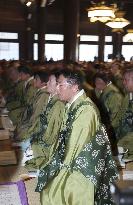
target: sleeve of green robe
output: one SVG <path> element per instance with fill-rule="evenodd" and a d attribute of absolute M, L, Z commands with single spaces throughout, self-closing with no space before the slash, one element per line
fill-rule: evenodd
<path fill-rule="evenodd" d="M 51 109 L 48 116 L 48 123 L 46 131 L 45 131 L 43 136 L 43 140 L 46 145 L 41 145 L 37 143 L 33 143 L 32 146 L 33 153 L 34 157 L 34 159 L 33 159 L 28 162 L 27 163 L 27 167 L 30 168 L 30 166 L 35 166 L 33 167 L 36 168 L 41 167 L 42 163 L 44 165 L 49 161 L 50 157 L 54 151 L 55 147 L 56 147 L 56 143 L 58 136 L 59 130 L 61 125 L 63 113 L 64 111 L 64 104 L 60 101 L 58 100 Z M 31 165 L 30 164 L 31 162 Z"/>
<path fill-rule="evenodd" d="M 46 106 L 48 102 L 48 99 L 49 95 L 45 93 L 44 92 L 35 104 L 33 104 L 33 112 L 31 117 L 30 120 L 29 124 L 33 124 L 38 117 Z"/>
<path fill-rule="evenodd" d="M 122 101 L 122 95 L 118 94 L 120 93 L 114 92 L 108 97 L 108 98 L 105 102 L 105 104 L 108 110 L 110 118 L 110 121 L 113 127 L 117 126 L 115 125 L 117 121 L 117 114 L 119 111 L 121 107 Z"/>

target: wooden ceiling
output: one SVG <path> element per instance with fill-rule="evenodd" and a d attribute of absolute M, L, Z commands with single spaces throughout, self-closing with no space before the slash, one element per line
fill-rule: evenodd
<path fill-rule="evenodd" d="M 19 32 L 24 30 L 26 25 L 27 8 L 19 1 L 21 0 L 0 0 L 0 31 L 15 31 Z M 49 33 L 63 33 L 64 12 L 64 1 L 68 1 L 66 0 L 55 0 L 52 4 L 47 6 L 46 9 L 46 32 Z M 90 23 L 87 16 L 87 12 L 86 9 L 90 7 L 91 3 L 91 0 L 80 0 L 80 15 L 79 32 L 83 34 L 94 34 L 98 32 L 97 27 L 97 23 Z M 116 2 L 125 12 L 125 18 L 127 18 L 131 23 L 130 25 L 125 28 L 133 28 L 133 0 L 108 0 L 107 3 L 112 3 Z M 33 5 L 35 6 L 31 7 L 32 17 L 32 27 L 35 32 L 37 32 L 37 13 L 36 4 Z M 111 33 L 111 29 L 107 28 L 105 29 L 107 33 Z M 36 0 L 37 3 L 40 0 Z M 95 0 L 95 2 L 100 2 L 97 0 L 97 1 Z"/>

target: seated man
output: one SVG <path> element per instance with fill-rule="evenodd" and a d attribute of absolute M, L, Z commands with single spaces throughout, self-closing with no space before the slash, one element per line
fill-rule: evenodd
<path fill-rule="evenodd" d="M 25 109 L 25 112 L 22 119 L 21 124 L 17 126 L 17 136 L 19 136 L 20 140 L 22 140 L 24 135 L 27 133 L 28 128 L 32 126 L 35 122 L 38 117 L 42 111 L 46 106 L 48 102 L 49 95 L 47 91 L 46 92 L 46 87 L 49 77 L 48 72 L 44 71 L 39 71 L 34 74 L 34 86 L 36 90 L 36 92 L 32 99 L 32 100 L 27 107 L 27 109 Z"/>
<path fill-rule="evenodd" d="M 105 130 L 101 127 L 100 123 L 99 112 L 94 104 L 86 95 L 82 87 L 83 80 L 80 71 L 71 71 L 67 70 L 61 70 L 58 80 L 58 95 L 61 100 L 67 103 L 60 131 L 58 137 L 58 143 L 56 148 L 48 162 L 42 166 L 41 166 L 38 178 L 38 183 L 36 189 L 36 191 L 41 193 L 41 205 L 53 205 L 57 204 L 64 205 L 93 205 L 97 202 L 102 205 L 107 204 L 111 204 L 109 190 L 109 185 L 116 177 L 115 166 L 111 154 L 109 142 L 107 138 Z"/>
<path fill-rule="evenodd" d="M 32 159 L 28 160 L 28 157 L 25 163 L 27 168 L 30 169 L 39 169 L 42 165 L 46 164 L 49 160 L 54 149 L 57 142 L 58 135 L 60 127 L 62 121 L 62 117 L 64 112 L 64 103 L 60 101 L 57 95 L 57 89 L 56 74 L 54 71 L 50 73 L 48 82 L 47 83 L 47 92 L 50 94 L 49 99 L 47 105 L 43 109 L 43 110 L 34 123 L 32 127 L 31 126 L 25 136 L 25 140 L 24 143 L 26 142 L 30 142 L 32 151 L 33 151 L 33 155 Z M 28 146 L 29 152 L 30 150 Z"/>
<path fill-rule="evenodd" d="M 120 92 L 119 91 L 113 84 L 110 80 L 110 77 L 108 73 L 102 72 L 104 73 L 100 73 L 96 74 L 95 79 L 95 89 L 97 90 L 101 93 L 99 97 L 99 109 L 104 113 L 100 113 L 104 115 L 103 118 L 103 120 L 108 118 L 109 122 L 107 122 L 107 123 L 111 122 L 109 123 L 113 126 L 111 127 L 115 127 L 115 119 L 118 112 L 121 106 L 122 100 L 123 98 Z"/>
<path fill-rule="evenodd" d="M 112 75 L 112 79 L 111 79 L 113 83 L 120 91 L 124 96 L 125 92 L 122 78 L 122 67 L 119 63 L 115 62 L 116 63 L 112 63 L 110 67 L 110 70 Z"/>
<path fill-rule="evenodd" d="M 127 93 L 122 103 L 121 109 L 120 110 L 118 114 L 118 125 L 116 130 L 118 141 L 118 146 L 123 147 L 124 151 L 124 161 L 133 161 L 133 68 L 131 68 L 126 70 L 123 76 L 123 83 L 126 89 Z"/>
<path fill-rule="evenodd" d="M 9 116 L 12 121 L 14 125 L 16 125 L 20 117 L 22 112 L 23 112 L 24 107 L 23 100 L 23 82 L 21 80 L 19 72 L 17 68 L 11 67 L 9 71 L 9 78 L 11 81 L 12 82 L 12 86 L 8 89 L 6 99 L 6 106 L 9 112 Z"/>
<path fill-rule="evenodd" d="M 117 149 L 116 146 L 116 142 L 115 129 L 117 121 L 117 113 L 119 112 L 121 105 L 123 97 L 119 90 L 118 90 L 116 86 L 114 86 L 112 82 L 110 80 L 110 75 L 107 73 L 103 72 L 101 73 L 97 73 L 95 77 L 95 90 L 96 90 L 100 93 L 101 93 L 97 101 L 99 103 L 97 104 L 101 114 L 102 120 L 102 122 L 106 125 L 107 129 L 110 139 L 112 147 L 112 149 L 115 155 Z"/>
<path fill-rule="evenodd" d="M 35 93 L 36 89 L 34 89 L 34 81 L 33 72 L 31 68 L 24 66 L 19 66 L 18 68 L 20 75 L 21 80 L 24 82 L 23 90 L 24 94 L 24 99 L 23 99 L 25 107 L 27 107 L 32 99 Z"/>

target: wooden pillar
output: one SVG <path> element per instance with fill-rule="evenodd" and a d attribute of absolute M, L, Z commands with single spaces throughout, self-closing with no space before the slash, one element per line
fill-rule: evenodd
<path fill-rule="evenodd" d="M 26 24 L 25 29 L 25 46 L 26 44 L 25 59 L 27 61 L 33 61 L 33 48 L 34 36 L 34 32 L 32 26 L 32 8 L 28 7 L 25 9 L 27 9 L 26 12 L 26 19 L 25 26 Z"/>
<path fill-rule="evenodd" d="M 39 4 L 37 10 L 38 22 L 37 20 L 38 26 L 38 61 L 41 63 L 43 63 L 45 59 L 44 60 L 45 52 L 45 38 L 46 22 L 46 8 L 44 7 L 40 7 Z"/>
<path fill-rule="evenodd" d="M 79 32 L 79 0 L 65 0 L 64 3 L 65 1 L 64 7 L 65 5 L 64 12 L 64 60 L 67 61 L 71 61 L 69 60 L 76 61 L 78 60 L 78 39 L 77 35 Z"/>
<path fill-rule="evenodd" d="M 24 60 L 26 60 L 26 32 L 25 31 L 21 31 L 21 33 L 20 31 L 18 35 L 19 43 L 19 59 L 23 61 Z"/>
<path fill-rule="evenodd" d="M 26 42 L 27 48 L 27 61 L 33 61 L 33 48 L 34 34 L 31 28 L 32 27 L 27 27 L 26 32 L 26 34 L 27 38 L 26 36 L 27 44 Z"/>
<path fill-rule="evenodd" d="M 99 36 L 99 42 L 98 53 L 98 57 L 99 61 L 104 61 L 104 54 L 105 40 L 105 27 L 104 23 L 98 22 L 98 26 Z"/>
<path fill-rule="evenodd" d="M 113 56 L 114 58 L 119 57 L 117 58 L 121 57 L 122 47 L 122 33 L 120 32 L 114 32 L 113 35 Z"/>
<path fill-rule="evenodd" d="M 31 8 L 28 7 L 28 9 L 26 6 L 25 11 L 25 30 L 20 32 L 19 31 L 19 36 L 18 36 L 20 44 L 19 42 L 19 58 L 20 60 L 29 61 L 33 61 L 33 48 L 34 36 L 34 32 L 32 28 L 32 12 Z"/>

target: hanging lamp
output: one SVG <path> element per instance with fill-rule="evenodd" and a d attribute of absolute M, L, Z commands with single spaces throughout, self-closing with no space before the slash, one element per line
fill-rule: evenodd
<path fill-rule="evenodd" d="M 96 4 L 95 4 L 91 7 L 88 9 L 87 8 L 88 14 L 89 19 L 90 17 L 90 22 L 93 22 L 100 21 L 104 23 L 110 20 L 115 17 L 115 6 L 106 6 L 104 0 L 103 2 Z"/>
<path fill-rule="evenodd" d="M 117 11 L 115 14 L 116 16 L 117 17 L 112 20 L 106 23 L 106 25 L 114 29 L 121 29 L 130 24 L 130 21 L 126 20 L 128 19 L 123 18 L 123 17 L 125 13 L 124 11 Z"/>
<path fill-rule="evenodd" d="M 123 37 L 123 41 L 126 42 L 133 42 L 133 29 L 128 29 L 127 31 L 128 33 L 124 36 Z"/>

